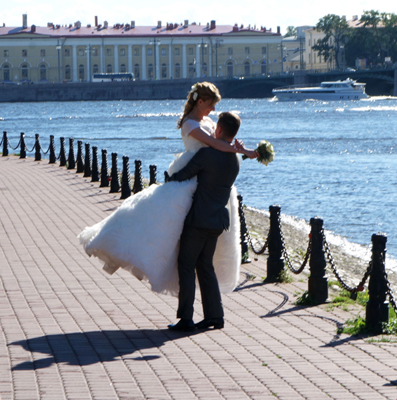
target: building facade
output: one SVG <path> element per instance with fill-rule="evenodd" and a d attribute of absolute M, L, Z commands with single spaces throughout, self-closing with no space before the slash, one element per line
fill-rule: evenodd
<path fill-rule="evenodd" d="M 265 28 L 258 29 L 240 26 L 217 26 L 215 20 L 205 25 L 200 25 L 186 21 L 182 24 L 163 24 L 159 21 L 157 26 L 135 26 L 135 21 L 125 24 L 117 24 L 111 27 L 106 22 L 99 24 L 96 16 L 94 25 L 82 26 L 80 22 L 64 26 L 48 23 L 46 27 L 27 26 L 27 15 L 24 13 L 22 27 L 0 27 L 0 82 L 78 82 L 91 81 L 94 73 L 116 73 L 131 72 L 137 80 L 194 78 L 219 76 L 240 78 L 281 73 L 282 68 L 281 43 L 282 38 L 278 27 L 276 34 Z"/>

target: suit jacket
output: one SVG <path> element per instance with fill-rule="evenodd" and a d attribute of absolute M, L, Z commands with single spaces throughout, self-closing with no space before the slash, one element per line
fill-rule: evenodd
<path fill-rule="evenodd" d="M 240 163 L 237 154 L 224 152 L 208 147 L 199 150 L 184 168 L 170 177 L 169 181 L 183 181 L 191 178 L 197 175 L 198 185 L 193 198 L 192 206 L 185 220 L 185 224 L 196 228 L 215 229 L 228 229 L 230 224 L 229 212 L 226 206 L 230 196 L 231 189 L 239 171 Z"/>

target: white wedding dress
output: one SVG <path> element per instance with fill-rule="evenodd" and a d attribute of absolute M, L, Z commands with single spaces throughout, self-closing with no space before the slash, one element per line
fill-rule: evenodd
<path fill-rule="evenodd" d="M 154 292 L 177 295 L 179 290 L 177 263 L 180 236 L 182 231 L 185 218 L 192 204 L 192 199 L 198 181 L 194 178 L 188 181 L 153 185 L 126 199 L 121 206 L 105 219 L 81 232 L 78 237 L 88 255 L 97 257 L 104 262 L 104 270 L 112 275 L 119 267 L 127 270 L 139 279 L 148 280 Z M 232 292 L 238 282 L 241 259 L 240 228 L 237 193 L 233 186 L 228 206 L 230 213 L 230 229 L 222 233 L 218 240 L 214 258 L 214 265 L 221 292 Z M 173 161 L 168 170 L 170 176 L 185 166 L 197 151 L 205 145 L 188 135 L 191 131 L 199 126 L 209 134 L 213 134 L 215 126 L 211 118 L 205 117 L 201 122 L 186 120 L 181 129 L 183 142 L 186 150 Z"/>

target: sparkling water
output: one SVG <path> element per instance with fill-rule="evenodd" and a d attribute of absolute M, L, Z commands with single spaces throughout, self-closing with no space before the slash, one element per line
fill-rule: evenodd
<path fill-rule="evenodd" d="M 283 215 L 295 216 L 295 223 L 306 221 L 315 216 L 323 217 L 325 229 L 333 233 L 342 245 L 354 247 L 352 243 L 370 246 L 372 233 L 385 232 L 388 238 L 387 244 L 388 254 L 397 259 L 397 219 L 396 215 L 397 185 L 397 159 L 395 145 L 397 134 L 397 98 L 373 98 L 368 100 L 339 102 L 310 101 L 298 102 L 279 102 L 268 99 L 223 99 L 212 116 L 215 121 L 219 112 L 232 110 L 240 114 L 243 123 L 238 136 L 250 147 L 255 147 L 259 140 L 265 139 L 273 143 L 276 154 L 275 160 L 266 167 L 253 160 L 244 160 L 236 185 L 246 205 L 266 211 L 271 204 L 280 204 Z M 157 164 L 159 182 L 163 180 L 163 173 L 176 154 L 183 151 L 183 145 L 176 124 L 184 105 L 184 100 L 164 101 L 53 102 L 0 104 L 0 131 L 7 131 L 11 145 L 17 146 L 20 131 L 25 133 L 28 150 L 34 145 L 34 134 L 39 133 L 43 149 L 48 149 L 49 135 L 55 135 L 57 154 L 59 154 L 59 137 L 74 138 L 98 147 L 99 163 L 101 149 L 106 148 L 110 165 L 110 153 L 117 152 L 120 168 L 123 154 L 130 157 L 130 168 L 133 169 L 133 160 L 140 159 L 144 176 L 149 177 L 149 165 Z"/>

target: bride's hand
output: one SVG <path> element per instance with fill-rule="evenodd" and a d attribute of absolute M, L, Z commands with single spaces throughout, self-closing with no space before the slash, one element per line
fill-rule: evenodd
<path fill-rule="evenodd" d="M 248 158 L 253 159 L 259 157 L 259 155 L 257 151 L 255 150 L 246 149 L 242 140 L 235 139 L 234 143 L 234 147 L 238 153 L 242 153 L 243 154 Z"/>

